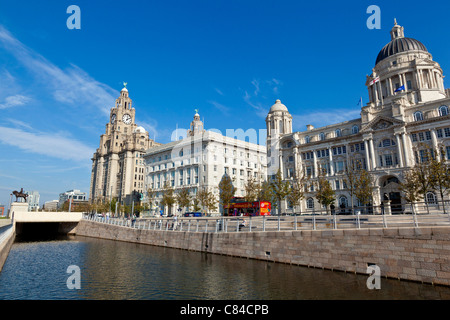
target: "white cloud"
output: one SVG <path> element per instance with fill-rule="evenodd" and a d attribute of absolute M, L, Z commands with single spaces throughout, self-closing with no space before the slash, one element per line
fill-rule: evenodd
<path fill-rule="evenodd" d="M 230 110 L 230 108 L 226 106 L 215 101 L 208 101 L 208 103 L 212 104 L 215 108 L 222 112 L 224 115 L 228 115 Z"/>
<path fill-rule="evenodd" d="M 119 92 L 102 83 L 95 80 L 87 73 L 75 65 L 71 64 L 70 67 L 64 70 L 58 67 L 39 54 L 29 48 L 12 36 L 10 32 L 0 25 L 0 45 L 9 52 L 30 71 L 31 71 L 46 89 L 50 90 L 53 97 L 56 101 L 77 106 L 83 105 L 92 108 L 100 109 L 105 114 L 109 114 L 110 107 L 114 102 Z"/>
<path fill-rule="evenodd" d="M 224 94 L 220 89 L 216 88 L 214 89 L 219 95 L 224 96 Z"/>
<path fill-rule="evenodd" d="M 355 119 L 360 117 L 360 110 L 348 109 L 341 109 L 337 110 L 318 112 L 311 112 L 313 113 L 298 115 L 300 114 L 293 114 L 293 129 L 296 131 L 306 131 L 306 125 L 310 124 L 317 128 L 329 125 L 347 121 Z"/>
<path fill-rule="evenodd" d="M 270 79 L 262 81 L 257 79 L 252 79 L 251 83 L 254 88 L 253 92 L 251 93 L 247 90 L 244 91 L 244 95 L 243 99 L 247 104 L 256 110 L 256 115 L 261 118 L 265 118 L 270 108 L 275 101 L 279 94 L 279 88 L 282 84 L 282 82 L 275 78 Z M 271 102 L 268 97 L 272 97 L 273 99 Z"/>
<path fill-rule="evenodd" d="M 61 134 L 35 132 L 35 133 L 13 128 L 0 127 L 0 142 L 19 148 L 27 152 L 34 153 L 65 160 L 84 161 L 91 158 L 95 150 L 74 139 L 60 135 Z"/>
<path fill-rule="evenodd" d="M 6 97 L 3 103 L 0 103 L 0 109 L 5 109 L 20 106 L 24 105 L 31 101 L 31 98 L 18 94 L 15 95 Z"/>

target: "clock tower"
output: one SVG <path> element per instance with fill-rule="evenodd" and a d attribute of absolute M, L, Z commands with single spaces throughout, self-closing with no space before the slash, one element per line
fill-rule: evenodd
<path fill-rule="evenodd" d="M 131 204 L 133 200 L 137 202 L 139 198 L 138 194 L 144 192 L 144 184 L 145 168 L 143 158 L 145 151 L 150 148 L 160 144 L 149 138 L 149 134 L 143 127 L 139 126 L 135 123 L 135 110 L 132 105 L 132 101 L 129 96 L 129 93 L 124 82 L 124 87 L 110 112 L 109 122 L 106 125 L 105 133 L 101 135 L 99 147 L 94 154 L 92 160 L 93 162 L 91 175 L 90 198 L 91 203 L 98 201 L 110 201 L 114 198 L 124 204 Z"/>

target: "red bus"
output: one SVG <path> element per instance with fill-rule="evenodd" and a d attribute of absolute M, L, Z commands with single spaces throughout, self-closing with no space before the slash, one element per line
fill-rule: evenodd
<path fill-rule="evenodd" d="M 232 202 L 228 205 L 225 205 L 224 210 L 224 216 L 251 216 L 270 215 L 271 209 L 271 203 L 267 201 L 243 202 Z"/>

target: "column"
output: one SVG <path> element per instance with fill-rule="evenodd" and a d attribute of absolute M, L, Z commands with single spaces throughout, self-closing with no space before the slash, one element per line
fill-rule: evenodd
<path fill-rule="evenodd" d="M 392 79 L 390 78 L 386 79 L 388 80 L 388 88 L 389 90 L 388 95 L 392 95 L 394 90 L 393 91 L 392 83 Z"/>
<path fill-rule="evenodd" d="M 434 149 L 436 153 L 436 157 L 437 161 L 440 161 L 440 152 L 437 141 L 436 130 L 434 129 L 430 129 L 431 135 L 432 140 L 433 148 Z"/>
<path fill-rule="evenodd" d="M 330 175 L 333 176 L 334 176 L 334 166 L 333 157 L 332 148 L 330 147 L 328 148 L 329 152 L 329 156 L 330 168 Z"/>
<path fill-rule="evenodd" d="M 298 179 L 299 174 L 302 170 L 301 166 L 298 162 L 299 157 L 298 156 L 298 150 L 296 145 L 293 150 L 294 152 L 294 174 Z M 301 160 L 301 157 L 300 158 Z"/>
<path fill-rule="evenodd" d="M 403 157 L 403 152 L 401 146 L 401 142 L 400 137 L 398 133 L 393 134 L 395 135 L 396 139 L 397 147 L 399 162 L 400 167 L 402 167 L 404 166 Z"/>
<path fill-rule="evenodd" d="M 410 161 L 409 154 L 407 146 L 406 136 L 406 132 L 403 132 L 401 136 L 403 144 L 403 148 L 405 160 L 405 166 L 408 167 L 410 166 Z M 411 150 L 413 149 L 408 149 Z"/>
<path fill-rule="evenodd" d="M 282 163 L 283 159 L 281 152 L 280 151 L 279 160 L 279 168 L 281 176 L 282 181 L 284 178 L 284 172 L 283 161 Z"/>
<path fill-rule="evenodd" d="M 317 161 L 316 150 L 311 151 L 313 152 L 313 157 L 314 171 L 314 175 L 312 176 L 316 177 L 318 176 Z"/>
<path fill-rule="evenodd" d="M 370 171 L 372 169 L 370 161 L 369 153 L 369 149 L 368 142 L 367 140 L 364 140 L 365 149 L 366 163 L 367 167 L 367 171 Z"/>
<path fill-rule="evenodd" d="M 371 157 L 372 161 L 372 169 L 375 170 L 376 168 L 376 156 L 374 150 L 373 142 L 373 138 L 371 136 L 369 139 L 370 151 L 372 158 Z"/>

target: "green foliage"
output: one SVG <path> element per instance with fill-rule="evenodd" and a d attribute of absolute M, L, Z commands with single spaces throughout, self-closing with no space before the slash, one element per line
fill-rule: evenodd
<path fill-rule="evenodd" d="M 295 176 L 294 179 L 291 184 L 291 189 L 287 197 L 288 202 L 293 206 L 298 206 L 300 209 L 301 205 L 301 202 L 304 198 L 304 183 L 309 179 L 300 171 L 298 171 Z"/>
<path fill-rule="evenodd" d="M 365 205 L 369 204 L 373 194 L 373 178 L 367 170 L 362 169 L 359 171 L 359 175 L 356 177 L 355 188 L 355 194 L 356 198 L 360 201 L 361 204 Z"/>
<path fill-rule="evenodd" d="M 163 196 L 161 202 L 161 204 L 168 207 L 169 211 L 170 214 L 171 212 L 171 210 L 176 201 L 175 199 L 173 187 L 168 183 L 170 182 L 166 182 L 163 189 Z"/>
<path fill-rule="evenodd" d="M 281 201 L 285 199 L 289 194 L 291 191 L 291 185 L 289 181 L 283 181 L 282 178 L 280 170 L 278 170 L 274 180 L 270 183 L 271 190 L 278 204 L 278 214 L 280 214 L 279 210 L 281 209 Z"/>
<path fill-rule="evenodd" d="M 316 182 L 316 198 L 320 204 L 326 207 L 326 210 L 328 214 L 328 209 L 331 204 L 336 200 L 335 197 L 335 192 L 332 188 L 330 183 L 325 177 L 325 173 L 321 170 L 318 178 Z"/>
<path fill-rule="evenodd" d="M 189 207 L 192 199 L 188 188 L 183 188 L 176 193 L 176 201 L 178 205 L 180 208 L 184 208 Z"/>
<path fill-rule="evenodd" d="M 235 194 L 236 190 L 230 177 L 228 174 L 224 174 L 219 184 L 219 195 L 220 203 L 221 203 L 224 210 L 225 212 L 225 206 L 229 205 L 231 201 Z"/>

